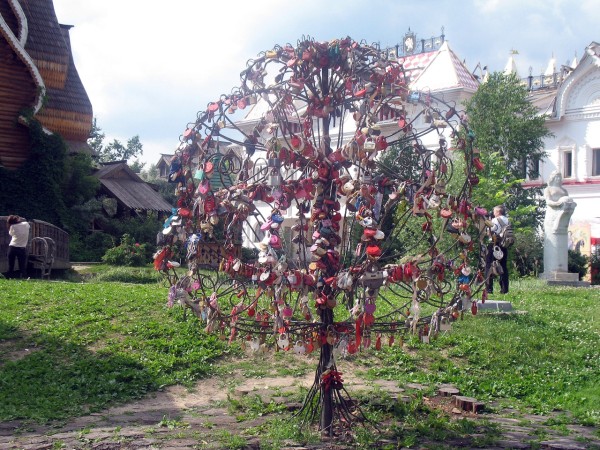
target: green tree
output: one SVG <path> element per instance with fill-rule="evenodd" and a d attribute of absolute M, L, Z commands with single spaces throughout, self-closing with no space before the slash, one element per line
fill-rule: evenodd
<path fill-rule="evenodd" d="M 87 141 L 88 145 L 92 148 L 94 155 L 99 155 L 103 147 L 103 143 L 105 138 L 105 135 L 97 124 L 97 119 L 93 117 L 92 129 L 91 129 L 89 137 Z"/>
<path fill-rule="evenodd" d="M 139 159 L 135 159 L 129 166 L 133 172 L 134 172 L 139 175 L 142 175 L 143 170 L 146 164 L 146 163 L 139 160 Z"/>
<path fill-rule="evenodd" d="M 71 208 L 75 206 L 81 205 L 96 195 L 99 187 L 99 180 L 92 175 L 92 159 L 88 154 L 79 153 L 71 155 L 66 159 L 62 185 L 63 199 L 67 207 Z"/>
<path fill-rule="evenodd" d="M 140 174 L 141 178 L 148 182 L 152 182 L 153 183 L 160 179 L 159 175 L 159 171 L 157 166 L 156 164 L 152 164 L 146 169 L 144 163 L 144 165 L 140 171 Z"/>
<path fill-rule="evenodd" d="M 469 122 L 477 138 L 477 146 L 488 153 L 498 152 L 504 160 L 508 171 L 516 178 L 525 178 L 527 174 L 537 175 L 534 171 L 537 162 L 547 155 L 544 149 L 544 138 L 551 135 L 545 125 L 545 116 L 539 114 L 538 110 L 528 99 L 528 93 L 526 88 L 520 81 L 515 74 L 506 75 L 502 73 L 496 72 L 491 75 L 486 83 L 482 84 L 472 98 L 466 104 Z"/>
<path fill-rule="evenodd" d="M 94 117 L 92 128 L 88 142 L 94 151 L 96 159 L 100 162 L 110 162 L 123 160 L 127 161 L 132 158 L 136 158 L 143 155 L 143 146 L 138 135 L 132 136 L 124 146 L 119 140 L 115 139 L 107 145 L 104 144 L 105 135 L 97 124 L 97 119 Z M 139 172 L 143 168 L 144 164 L 137 161 L 133 164 L 139 165 Z"/>
<path fill-rule="evenodd" d="M 154 185 L 157 189 L 161 196 L 169 203 L 173 205 L 177 203 L 177 196 L 173 188 L 173 184 L 168 182 L 164 179 L 159 176 L 159 172 L 158 168 L 156 164 L 151 164 L 149 168 L 145 169 L 143 165 L 139 173 L 140 177 L 145 181 Z"/>
<path fill-rule="evenodd" d="M 491 75 L 486 83 L 482 84 L 472 98 L 466 102 L 466 109 L 470 125 L 475 135 L 476 145 L 480 152 L 479 157 L 486 167 L 479 173 L 480 183 L 474 197 L 474 201 L 489 209 L 498 204 L 506 205 L 517 228 L 522 227 L 536 227 L 541 224 L 543 210 L 538 206 L 540 190 L 535 188 L 523 188 L 522 184 L 528 174 L 533 177 L 537 176 L 536 170 L 538 163 L 546 154 L 543 139 L 551 135 L 545 125 L 545 119 L 529 101 L 527 89 L 514 74 L 507 75 L 496 72 Z"/>
<path fill-rule="evenodd" d="M 73 237 L 79 230 L 88 230 L 90 221 L 80 213 L 80 207 L 96 195 L 98 181 L 92 175 L 92 162 L 89 156 L 81 154 L 68 154 L 65 142 L 59 134 L 47 134 L 39 122 L 32 118 L 28 121 L 31 140 L 31 157 L 21 167 L 14 171 L 0 169 L 0 215 L 16 213 L 30 219 L 37 219 L 46 221 L 64 229 Z"/>

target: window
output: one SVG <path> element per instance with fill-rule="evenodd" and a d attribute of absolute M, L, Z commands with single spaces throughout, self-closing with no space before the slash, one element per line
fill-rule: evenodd
<path fill-rule="evenodd" d="M 573 155 L 572 151 L 567 151 L 563 152 L 563 157 L 562 166 L 563 168 L 562 172 L 563 178 L 570 178 L 572 177 L 573 167 Z"/>
<path fill-rule="evenodd" d="M 591 175 L 594 176 L 600 176 L 600 148 L 594 148 L 596 149 L 592 149 L 592 168 Z"/>
<path fill-rule="evenodd" d="M 538 158 L 532 158 L 534 159 L 530 159 L 527 163 L 527 174 L 528 178 L 534 180 L 534 179 L 538 179 L 540 176 L 540 159 Z"/>

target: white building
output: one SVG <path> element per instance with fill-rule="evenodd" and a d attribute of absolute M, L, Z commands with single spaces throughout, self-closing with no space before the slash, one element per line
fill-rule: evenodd
<path fill-rule="evenodd" d="M 593 42 L 585 48 L 585 53 L 580 62 L 574 61 L 557 72 L 548 71 L 538 77 L 531 76 L 525 79 L 531 92 L 530 99 L 538 108 L 540 112 L 549 115 L 546 124 L 553 136 L 546 139 L 545 146 L 548 156 L 540 165 L 540 179 L 528 180 L 528 185 L 545 185 L 551 173 L 556 169 L 563 175 L 563 185 L 577 204 L 569 229 L 571 248 L 576 248 L 589 255 L 592 245 L 600 245 L 600 44 Z"/>

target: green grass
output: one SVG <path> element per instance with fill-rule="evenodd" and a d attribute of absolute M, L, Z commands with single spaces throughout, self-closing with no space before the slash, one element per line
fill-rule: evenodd
<path fill-rule="evenodd" d="M 4 298 L 0 323 L 0 420 L 25 419 L 41 422 L 67 418 L 102 409 L 110 405 L 141 397 L 164 386 L 178 383 L 187 384 L 214 372 L 214 361 L 229 350 L 217 337 L 204 335 L 201 324 L 194 320 L 182 321 L 181 309 L 165 309 L 167 289 L 153 285 L 138 285 L 108 282 L 88 284 L 77 283 L 0 280 L 0 288 Z"/>
<path fill-rule="evenodd" d="M 454 324 L 452 332 L 441 336 L 431 344 L 422 344 L 415 340 L 408 341 L 410 352 L 400 352 L 392 347 L 380 351 L 383 364 L 369 363 L 375 367 L 367 367 L 367 375 L 373 378 L 382 377 L 402 382 L 441 383 L 453 383 L 469 395 L 485 401 L 496 400 L 507 406 L 529 409 L 537 413 L 547 413 L 551 411 L 569 411 L 581 424 L 592 425 L 600 424 L 600 291 L 593 289 L 550 287 L 534 280 L 514 284 L 507 298 L 520 313 L 510 314 L 480 314 L 474 317 L 469 314 Z"/>
<path fill-rule="evenodd" d="M 64 271 L 62 278 L 66 280 L 75 282 L 79 281 L 92 282 L 119 282 L 141 284 L 162 284 L 163 278 L 152 266 L 138 267 L 112 266 L 104 264 L 92 264 L 76 272 L 73 270 Z"/>
<path fill-rule="evenodd" d="M 237 347 L 229 347 L 216 336 L 205 334 L 201 323 L 191 316 L 184 322 L 180 308 L 166 309 L 167 286 L 157 282 L 156 273 L 141 268 L 142 278 L 154 277 L 154 283 L 134 284 L 137 269 L 117 270 L 96 266 L 89 270 L 93 275 L 83 283 L 0 280 L 3 301 L 0 319 L 0 421 L 18 419 L 37 422 L 64 420 L 138 398 L 172 383 L 191 385 L 200 378 L 235 370 L 247 377 L 284 376 L 302 376 L 314 370 L 314 360 L 292 363 L 284 352 L 274 353 L 266 366 L 238 354 Z M 397 345 L 356 355 L 351 359 L 362 376 L 428 384 L 455 383 L 465 395 L 526 411 L 541 412 L 560 411 L 565 422 L 600 426 L 600 290 L 548 287 L 539 281 L 513 282 L 508 297 L 520 314 L 465 314 L 464 319 L 454 323 L 453 329 L 427 345 L 408 338 L 402 351 Z M 431 438 L 468 434 L 467 424 L 451 422 L 417 404 L 395 411 L 382 411 L 376 407 L 367 407 L 368 413 L 379 419 L 392 414 L 397 423 L 395 431 L 406 447 L 428 433 Z M 250 397 L 229 407 L 242 419 L 273 413 L 279 431 L 266 424 L 257 431 L 276 442 L 286 437 L 306 443 L 313 438 L 290 423 L 281 429 L 279 409 Z M 366 432 L 357 437 L 367 449 L 375 437 Z M 123 282 L 99 281 L 120 271 Z M 221 439 L 234 449 L 240 442 L 224 434 Z M 225 354 L 234 354 L 234 358 L 221 359 Z M 175 423 L 167 417 L 165 427 Z M 487 435 L 494 437 L 488 426 Z"/>

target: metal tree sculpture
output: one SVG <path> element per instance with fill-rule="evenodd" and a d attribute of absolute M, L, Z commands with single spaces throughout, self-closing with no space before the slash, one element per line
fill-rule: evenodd
<path fill-rule="evenodd" d="M 171 277 L 169 305 L 178 301 L 206 322 L 206 330 L 239 338 L 253 350 L 269 346 L 302 354 L 321 350 L 315 379 L 300 414 L 308 420 L 319 418 L 322 431 L 331 435 L 335 424 L 352 422 L 352 408 L 336 365 L 334 350 L 350 354 L 367 347 L 380 348 L 384 335 L 390 345 L 410 332 L 425 340 L 450 324 L 482 288 L 484 280 L 477 260 L 480 245 L 486 212 L 470 203 L 471 191 L 478 179 L 473 170 L 481 167 L 464 117 L 451 105 L 427 93 L 409 91 L 402 60 L 388 57 L 387 51 L 346 38 L 323 43 L 306 38 L 293 45 L 278 46 L 249 61 L 241 76 L 241 86 L 211 103 L 187 126 L 171 166 L 170 180 L 177 185 L 177 208 L 164 225 L 165 244 L 155 254 L 155 268 L 170 274 L 176 255 L 185 258 L 189 270 L 184 278 Z M 226 280 L 202 271 L 199 255 L 206 241 L 218 242 L 226 252 L 219 269 L 230 276 Z M 409 177 L 382 163 L 381 155 L 391 148 L 415 160 Z M 236 257 L 242 231 L 260 250 L 256 263 L 247 263 Z M 465 168 L 455 193 L 447 192 L 457 156 Z M 418 221 L 418 231 L 409 242 L 404 232 L 413 221 Z M 450 130 L 456 156 L 451 158 L 444 132 Z M 425 147 L 422 137 L 433 132 L 435 146 Z M 233 120 L 236 111 L 250 110 L 243 120 Z M 415 124 L 420 117 L 426 125 L 420 131 Z M 401 252 L 393 251 L 393 243 L 402 242 Z M 281 232 L 289 224 L 295 235 Z M 475 261 L 472 271 L 468 261 Z"/>

